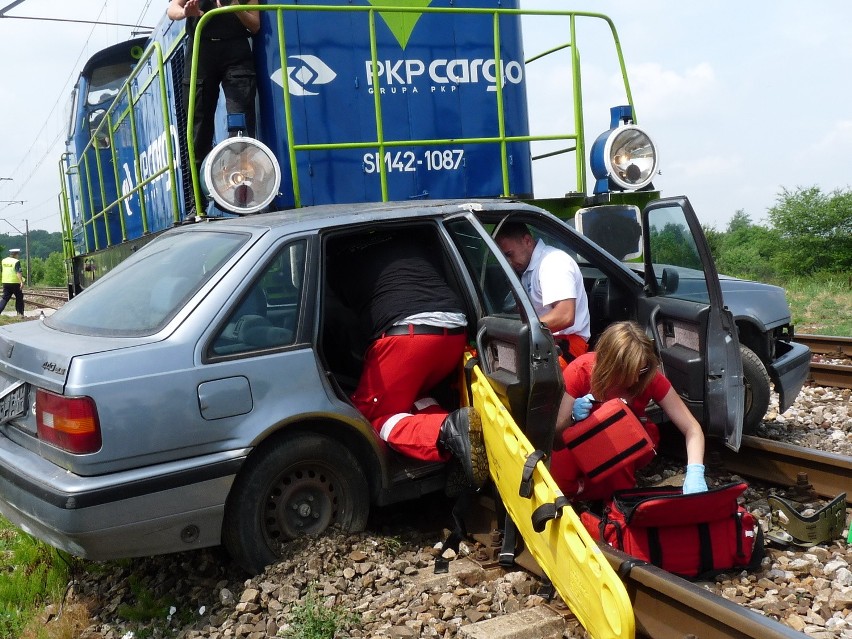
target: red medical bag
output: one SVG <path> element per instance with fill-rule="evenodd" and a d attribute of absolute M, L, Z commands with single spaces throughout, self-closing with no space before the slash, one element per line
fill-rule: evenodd
<path fill-rule="evenodd" d="M 763 538 L 760 526 L 753 515 L 738 503 L 738 497 L 749 487 L 744 481 L 725 485 L 701 493 L 683 494 L 680 487 L 640 488 L 616 491 L 600 517 L 588 511 L 580 513 L 581 521 L 593 537 L 629 554 L 685 578 L 699 578 L 736 568 L 758 568 L 763 555 Z"/>
<path fill-rule="evenodd" d="M 572 453 L 578 466 L 588 479 L 603 480 L 620 467 L 652 452 L 654 448 L 653 442 L 642 424 L 630 408 L 621 399 L 614 399 L 601 403 L 587 418 L 568 427 L 561 433 L 564 444 Z"/>

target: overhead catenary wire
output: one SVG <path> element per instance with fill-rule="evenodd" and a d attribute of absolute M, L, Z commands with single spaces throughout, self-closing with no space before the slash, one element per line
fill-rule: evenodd
<path fill-rule="evenodd" d="M 37 147 L 37 143 L 48 124 L 52 122 L 57 109 L 67 94 L 67 89 L 70 83 L 76 75 L 79 63 L 87 49 L 96 25 L 94 23 L 76 60 L 71 71 L 63 84 L 59 94 L 41 127 L 35 135 L 35 139 L 17 166 L 13 171 L 13 175 L 17 175 Z M 42 156 L 35 164 L 24 181 L 16 185 L 15 197 L 17 197 L 25 188 L 56 144 L 61 133 L 57 133 Z M 95 20 L 99 20 L 108 4 L 104 3 Z M 3 14 L 3 18 L 10 17 Z"/>

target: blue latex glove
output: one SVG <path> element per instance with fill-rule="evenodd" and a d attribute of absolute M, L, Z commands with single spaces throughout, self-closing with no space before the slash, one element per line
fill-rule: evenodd
<path fill-rule="evenodd" d="M 592 401 L 594 398 L 592 394 L 588 394 L 575 400 L 572 409 L 572 417 L 575 422 L 580 421 L 587 418 L 590 414 L 592 406 Z"/>
<path fill-rule="evenodd" d="M 705 468 L 703 464 L 688 464 L 686 468 L 686 473 L 683 485 L 683 494 L 688 494 L 704 492 L 708 490 L 704 475 Z"/>

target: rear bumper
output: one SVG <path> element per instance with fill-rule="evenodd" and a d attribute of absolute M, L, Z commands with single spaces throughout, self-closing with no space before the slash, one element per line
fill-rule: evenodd
<path fill-rule="evenodd" d="M 225 500 L 237 471 L 245 459 L 245 451 L 216 454 L 183 462 L 158 465 L 143 469 L 96 477 L 82 477 L 67 472 L 5 438 L 0 436 L 0 514 L 29 534 L 55 547 L 80 557 L 98 560 L 155 555 L 219 545 Z"/>
<path fill-rule="evenodd" d="M 776 346 L 776 359 L 770 364 L 768 372 L 779 395 L 779 411 L 783 412 L 793 404 L 808 376 L 811 359 L 811 350 L 806 346 L 795 342 L 777 341 Z"/>

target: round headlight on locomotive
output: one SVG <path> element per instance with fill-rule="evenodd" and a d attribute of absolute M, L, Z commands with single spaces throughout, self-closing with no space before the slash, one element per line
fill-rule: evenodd
<path fill-rule="evenodd" d="M 656 147 L 649 135 L 640 127 L 632 123 L 632 109 L 628 107 L 613 107 L 611 128 L 599 136 L 592 145 L 590 160 L 592 171 L 596 179 L 594 193 L 600 193 L 613 190 L 639 190 L 648 187 L 657 171 L 658 163 L 658 155 Z"/>
<path fill-rule="evenodd" d="M 268 147 L 254 138 L 239 136 L 228 138 L 216 145 L 203 161 L 200 172 L 201 187 L 204 195 L 214 200 L 218 206 L 227 211 L 239 215 L 257 213 L 269 205 L 279 191 L 281 180 L 281 168 L 276 158 Z"/>

